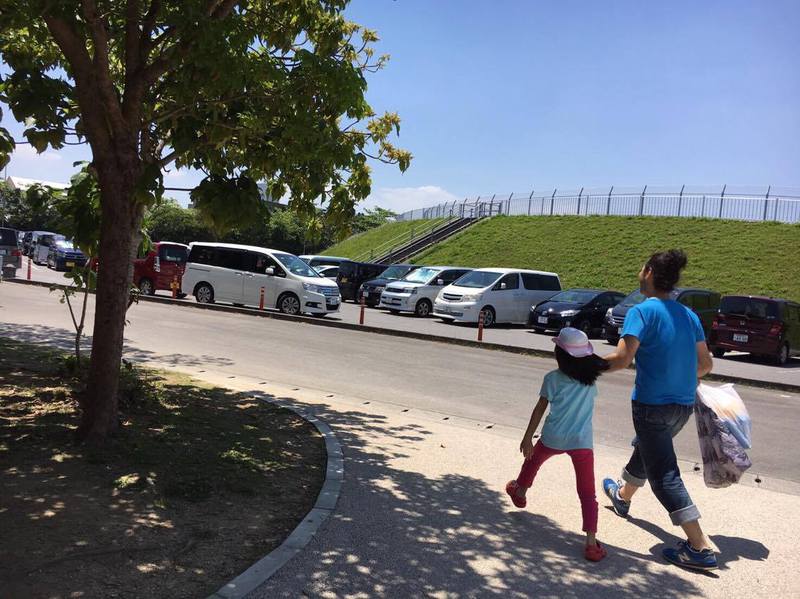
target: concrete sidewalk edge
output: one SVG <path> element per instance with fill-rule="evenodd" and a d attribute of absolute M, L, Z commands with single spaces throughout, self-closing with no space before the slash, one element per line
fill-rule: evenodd
<path fill-rule="evenodd" d="M 312 539 L 322 524 L 334 510 L 341 490 L 344 474 L 344 461 L 341 445 L 329 425 L 308 410 L 294 406 L 288 402 L 268 398 L 262 394 L 252 394 L 263 400 L 293 412 L 314 426 L 324 439 L 327 456 L 327 462 L 325 479 L 313 507 L 285 540 L 280 545 L 211 595 L 207 599 L 238 599 L 244 597 L 264 583 L 302 550 Z"/>
<path fill-rule="evenodd" d="M 419 340 L 481 349 L 485 349 L 535 357 L 552 358 L 553 352 L 549 351 L 488 342 L 482 342 L 422 333 L 355 324 L 305 316 L 296 316 L 252 308 L 211 304 L 202 304 L 158 296 L 142 296 L 138 300 L 169 305 L 176 305 L 181 307 L 239 314 L 315 325 Z M 708 381 L 736 384 L 760 388 L 779 390 L 794 393 L 800 393 L 800 385 L 712 373 L 703 378 Z M 13 282 L 28 285 L 51 288 L 65 288 L 70 286 L 23 279 L 5 279 L 5 282 Z"/>

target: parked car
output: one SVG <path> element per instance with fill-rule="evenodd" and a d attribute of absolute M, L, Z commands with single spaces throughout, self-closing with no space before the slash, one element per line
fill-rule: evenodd
<path fill-rule="evenodd" d="M 314 267 L 317 272 L 323 277 L 331 279 L 335 281 L 337 279 L 339 271 L 339 267 L 337 266 L 327 265 L 329 266 L 320 266 Z"/>
<path fill-rule="evenodd" d="M 358 290 L 365 281 L 372 279 L 380 275 L 389 266 L 382 264 L 355 262 L 346 259 L 339 264 L 339 273 L 336 281 L 339 287 L 343 301 L 349 300 L 354 301 L 358 301 Z"/>
<path fill-rule="evenodd" d="M 316 268 L 318 266 L 337 266 L 342 262 L 348 260 L 347 258 L 322 255 L 300 255 L 299 258 L 311 266 Z"/>
<path fill-rule="evenodd" d="M 362 294 L 366 305 L 373 307 L 379 306 L 381 295 L 388 283 L 402 279 L 411 271 L 420 266 L 405 264 L 395 264 L 387 268 L 376 278 L 364 282 L 360 287 L 358 293 L 357 301 L 360 302 Z"/>
<path fill-rule="evenodd" d="M 16 230 L 9 228 L 0 228 L 0 259 L 4 265 L 11 264 L 17 269 L 21 267 L 22 254 L 18 244 L 18 238 Z"/>
<path fill-rule="evenodd" d="M 189 251 L 189 246 L 179 243 L 162 241 L 154 244 L 152 249 L 143 257 L 134 260 L 134 270 L 133 281 L 142 294 L 153 295 L 158 290 L 172 291 L 171 285 L 176 278 L 180 285 L 184 273 Z"/>
<path fill-rule="evenodd" d="M 59 241 L 65 241 L 66 239 L 64 235 L 53 233 L 40 233 L 32 242 L 32 247 L 31 254 L 33 262 L 37 264 L 47 264 L 51 248 Z"/>
<path fill-rule="evenodd" d="M 424 266 L 415 269 L 408 273 L 403 279 L 389 283 L 380 296 L 380 306 L 389 309 L 392 313 L 411 312 L 420 317 L 427 317 L 432 313 L 433 305 L 439 292 L 443 287 L 452 283 L 473 269 L 458 267 L 436 266 L 430 267 Z"/>
<path fill-rule="evenodd" d="M 690 308 L 699 317 L 704 330 L 707 336 L 711 328 L 712 323 L 720 304 L 720 294 L 707 289 L 691 288 L 675 288 L 672 293 L 671 297 Z M 630 293 L 621 303 L 607 311 L 602 334 L 603 338 L 615 344 L 619 339 L 619 334 L 624 323 L 625 316 L 630 308 L 647 299 L 640 291 L 636 290 Z"/>
<path fill-rule="evenodd" d="M 484 312 L 484 326 L 489 327 L 496 323 L 511 323 L 526 324 L 531 306 L 547 300 L 561 290 L 560 278 L 556 273 L 541 271 L 501 268 L 483 268 L 472 271 L 441 290 L 434 304 L 434 315 L 448 321 L 478 323 L 480 312 Z"/>
<path fill-rule="evenodd" d="M 40 236 L 45 235 L 55 235 L 55 233 L 47 231 L 29 231 L 25 233 L 22 245 L 23 255 L 33 257 L 34 248 Z"/>
<path fill-rule="evenodd" d="M 334 282 L 319 275 L 313 268 L 293 254 L 267 248 L 234 244 L 195 242 L 190 245 L 189 255 L 182 281 L 182 293 L 193 295 L 198 303 L 228 302 L 239 305 L 259 306 L 260 290 L 264 288 L 264 306 L 289 314 L 307 313 L 316 316 L 322 316 L 339 310 L 341 300 L 338 288 Z"/>
<path fill-rule="evenodd" d="M 47 259 L 47 266 L 58 271 L 71 270 L 77 267 L 82 268 L 86 263 L 88 258 L 79 248 L 75 248 L 72 241 L 59 239 L 51 243 Z"/>
<path fill-rule="evenodd" d="M 778 365 L 785 365 L 792 356 L 800 355 L 800 303 L 788 300 L 765 297 L 731 295 L 722 298 L 717 316 L 713 321 L 709 338 L 709 346 L 715 357 L 721 358 L 728 351 L 737 351 L 769 357 Z"/>
<path fill-rule="evenodd" d="M 626 297 L 622 292 L 597 289 L 576 288 L 563 291 L 545 301 L 531 307 L 530 314 L 528 320 L 528 326 L 539 332 L 550 330 L 558 331 L 565 327 L 572 327 L 580 329 L 590 337 L 596 332 L 601 331 L 607 311 L 621 302 Z"/>

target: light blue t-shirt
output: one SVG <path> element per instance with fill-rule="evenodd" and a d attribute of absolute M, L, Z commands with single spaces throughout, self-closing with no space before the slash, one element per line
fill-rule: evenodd
<path fill-rule="evenodd" d="M 565 450 L 587 448 L 591 449 L 593 445 L 592 418 L 595 398 L 597 394 L 596 385 L 584 385 L 566 375 L 561 370 L 554 370 L 545 375 L 539 395 L 549 401 L 549 411 L 542 429 L 541 442 L 552 449 Z"/>
<path fill-rule="evenodd" d="M 636 337 L 640 343 L 636 356 L 636 377 L 632 400 L 651 405 L 680 404 L 694 404 L 697 383 L 697 358 L 696 343 L 706 339 L 698 316 L 688 308 L 674 300 L 663 300 L 656 298 L 650 298 L 630 309 L 626 315 L 621 335 Z"/>

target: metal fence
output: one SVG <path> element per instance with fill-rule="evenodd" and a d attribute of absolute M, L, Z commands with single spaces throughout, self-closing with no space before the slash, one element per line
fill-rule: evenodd
<path fill-rule="evenodd" d="M 732 188 L 725 186 L 715 189 L 706 187 L 652 188 L 645 187 L 641 189 L 624 188 L 596 189 L 583 188 L 571 190 L 552 189 L 543 193 L 535 190 L 524 194 L 516 193 L 469 198 L 405 212 L 397 216 L 397 220 L 412 220 L 453 216 L 464 217 L 479 217 L 503 215 L 586 215 L 659 216 L 726 219 L 749 221 L 772 221 L 788 223 L 800 223 L 800 189 L 766 187 L 760 193 L 754 188 Z"/>

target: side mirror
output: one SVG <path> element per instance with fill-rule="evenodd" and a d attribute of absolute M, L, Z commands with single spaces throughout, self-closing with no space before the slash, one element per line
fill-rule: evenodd
<path fill-rule="evenodd" d="M 265 275 L 270 276 L 274 276 L 275 274 L 275 272 L 274 267 L 270 266 L 271 267 L 267 267 L 265 271 Z"/>
<path fill-rule="evenodd" d="M 437 287 L 438 286 L 444 286 L 444 280 L 440 278 L 436 280 Z"/>
<path fill-rule="evenodd" d="M 507 288 L 507 284 L 505 282 L 501 282 L 503 283 L 500 283 L 500 289 L 502 290 L 506 290 Z"/>

